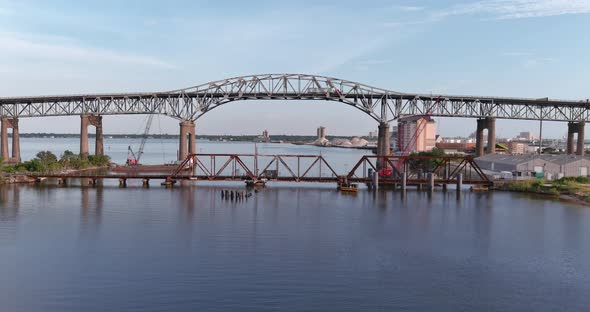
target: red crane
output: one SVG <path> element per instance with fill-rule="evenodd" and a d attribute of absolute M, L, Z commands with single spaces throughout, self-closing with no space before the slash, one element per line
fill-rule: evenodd
<path fill-rule="evenodd" d="M 131 147 L 132 146 L 128 146 L 128 155 L 126 164 L 129 165 L 138 165 L 141 157 L 143 153 L 144 149 L 149 133 L 150 128 L 153 120 L 154 115 L 150 114 L 148 117 L 146 124 L 146 127 L 142 136 L 139 148 L 136 155 Z"/>

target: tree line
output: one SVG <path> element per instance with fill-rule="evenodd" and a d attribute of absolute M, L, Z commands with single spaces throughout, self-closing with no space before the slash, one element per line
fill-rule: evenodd
<path fill-rule="evenodd" d="M 4 165 L 2 169 L 6 173 L 52 173 L 67 170 L 78 170 L 93 167 L 99 167 L 108 166 L 111 162 L 110 157 L 105 155 L 85 155 L 75 154 L 69 150 L 65 150 L 59 159 L 56 155 L 49 151 L 41 151 L 36 154 L 36 157 L 30 160 L 11 165 Z"/>

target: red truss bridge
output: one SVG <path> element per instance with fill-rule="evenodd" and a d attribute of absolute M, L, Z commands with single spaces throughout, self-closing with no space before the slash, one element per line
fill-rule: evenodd
<path fill-rule="evenodd" d="M 172 184 L 179 180 L 240 182 L 257 183 L 291 182 L 339 183 L 343 181 L 371 184 L 375 181 L 373 176 L 378 175 L 378 183 L 384 185 L 399 185 L 405 180 L 405 185 L 421 185 L 432 183 L 439 185 L 457 184 L 459 178 L 462 184 L 481 185 L 491 185 L 491 182 L 470 156 L 386 156 L 366 155 L 350 165 L 338 166 L 330 163 L 323 155 L 208 154 L 189 154 L 178 166 L 172 167 L 166 172 L 130 171 L 126 173 L 108 173 L 102 174 L 86 173 L 64 174 L 32 174 L 28 176 L 40 180 L 54 178 L 65 184 L 67 179 L 87 179 L 90 184 L 96 184 L 97 180 L 108 179 L 117 179 L 125 186 L 127 180 L 138 179 L 148 183 L 152 179 L 164 180 L 165 183 Z M 385 164 L 381 168 L 377 164 Z"/>

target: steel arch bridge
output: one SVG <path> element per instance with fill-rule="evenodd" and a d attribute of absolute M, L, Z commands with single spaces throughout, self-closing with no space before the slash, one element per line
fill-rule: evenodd
<path fill-rule="evenodd" d="M 300 74 L 264 74 L 230 78 L 183 89 L 164 92 L 143 93 L 97 94 L 0 98 L 0 117 L 7 118 L 81 115 L 85 114 L 108 115 L 135 114 L 162 114 L 181 120 L 195 121 L 211 110 L 231 102 L 245 100 L 307 100 L 340 102 L 351 106 L 365 113 L 378 122 L 385 123 L 404 116 L 423 115 L 446 117 L 494 118 L 557 121 L 590 121 L 590 104 L 587 100 L 581 101 L 499 97 L 471 96 L 431 95 L 397 92 L 374 87 L 359 83 L 330 77 Z"/>

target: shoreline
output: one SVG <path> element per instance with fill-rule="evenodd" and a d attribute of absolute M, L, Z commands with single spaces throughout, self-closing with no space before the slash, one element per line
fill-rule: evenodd
<path fill-rule="evenodd" d="M 37 180 L 30 176 L 38 173 L 34 172 L 28 172 L 26 173 L 12 173 L 8 174 L 4 173 L 1 181 L 0 185 L 5 184 L 16 184 L 33 183 Z M 91 167 L 80 169 L 69 169 L 59 172 L 65 175 L 79 173 L 88 171 L 108 169 L 114 167 L 111 165 L 107 166 L 99 166 Z"/>
<path fill-rule="evenodd" d="M 590 207 L 590 196 L 586 193 L 576 193 L 574 190 L 579 186 L 575 185 L 569 187 L 572 189 L 565 188 L 562 190 L 559 189 L 560 186 L 546 181 L 532 181 L 516 181 L 505 183 L 494 187 L 494 190 L 506 192 L 519 193 L 530 195 L 540 195 L 546 198 L 558 199 L 560 201 L 570 202 Z M 524 188 L 515 189 L 520 185 L 524 185 Z"/>

